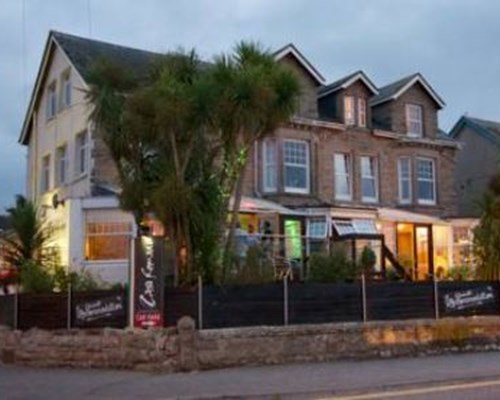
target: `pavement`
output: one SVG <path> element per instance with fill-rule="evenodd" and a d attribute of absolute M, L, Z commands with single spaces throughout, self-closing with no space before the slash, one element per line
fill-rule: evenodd
<path fill-rule="evenodd" d="M 175 399 L 330 399 L 358 400 L 379 399 L 431 400 L 436 399 L 500 399 L 500 353 L 487 353 L 461 354 L 443 356 L 362 361 L 352 361 L 237 368 L 187 373 L 157 374 L 125 371 L 34 368 L 0 364 L 0 399 L 5 400 L 69 399 L 74 400 L 87 399 L 119 400 L 136 399 L 158 400 Z"/>

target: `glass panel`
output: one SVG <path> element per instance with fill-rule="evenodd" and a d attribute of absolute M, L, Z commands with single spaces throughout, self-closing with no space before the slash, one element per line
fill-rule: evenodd
<path fill-rule="evenodd" d="M 326 221 L 323 217 L 322 219 L 313 219 L 308 221 L 308 237 L 315 238 L 325 238 L 327 234 L 327 226 Z"/>
<path fill-rule="evenodd" d="M 308 171 L 309 167 L 308 162 L 308 146 L 306 142 L 294 141 L 284 141 L 284 158 L 285 170 L 284 168 L 285 177 L 284 181 L 286 190 L 304 192 L 308 190 Z"/>
<path fill-rule="evenodd" d="M 129 258 L 130 254 L 131 223 L 122 222 L 110 222 L 106 223 L 86 223 L 85 259 L 91 261 L 112 260 L 124 260 Z"/>
<path fill-rule="evenodd" d="M 264 142 L 264 191 L 275 191 L 277 188 L 277 176 L 276 143 L 274 140 L 269 140 Z"/>
<path fill-rule="evenodd" d="M 335 182 L 335 197 L 339 199 L 350 199 L 351 195 L 350 174 L 350 159 L 349 155 L 338 153 L 334 155 Z"/>
<path fill-rule="evenodd" d="M 307 187 L 307 178 L 306 169 L 302 167 L 290 166 L 285 166 L 285 187 L 289 188 L 306 189 Z"/>
<path fill-rule="evenodd" d="M 287 258 L 292 259 L 298 259 L 302 258 L 302 252 L 301 229 L 301 222 L 297 220 L 284 220 L 285 244 L 285 254 Z"/>
<path fill-rule="evenodd" d="M 413 224 L 397 223 L 397 255 L 398 261 L 413 277 L 414 263 L 415 263 L 414 256 L 414 239 L 413 232 L 414 228 Z"/>
<path fill-rule="evenodd" d="M 429 254 L 429 227 L 416 227 L 416 241 L 417 263 L 417 279 L 422 280 L 429 278 L 429 269 L 430 265 Z"/>
<path fill-rule="evenodd" d="M 449 268 L 449 250 L 451 227 L 445 226 L 433 226 L 433 231 L 434 269 L 437 279 L 444 279 Z"/>

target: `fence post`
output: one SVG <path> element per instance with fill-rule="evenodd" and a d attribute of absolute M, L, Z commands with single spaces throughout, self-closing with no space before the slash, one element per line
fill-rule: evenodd
<path fill-rule="evenodd" d="M 203 283 L 201 275 L 198 275 L 198 322 L 199 330 L 203 330 Z"/>
<path fill-rule="evenodd" d="M 284 304 L 283 310 L 284 316 L 284 325 L 287 326 L 289 322 L 289 318 L 288 301 L 288 278 L 286 273 L 283 279 L 283 294 L 284 300 L 283 304 Z"/>
<path fill-rule="evenodd" d="M 435 319 L 439 319 L 440 318 L 439 301 L 438 281 L 434 273 L 433 278 L 433 283 L 434 303 L 434 307 Z"/>
<path fill-rule="evenodd" d="M 67 304 L 67 328 L 68 330 L 71 329 L 72 325 L 72 289 L 71 282 L 68 282 Z"/>
<path fill-rule="evenodd" d="M 363 323 L 366 323 L 367 321 L 367 305 L 366 286 L 366 281 L 364 271 L 361 276 L 362 290 L 362 303 L 363 319 Z"/>
<path fill-rule="evenodd" d="M 19 284 L 17 283 L 15 287 L 14 303 L 13 312 L 14 310 L 14 315 L 13 326 L 14 330 L 17 330 L 19 325 Z"/>

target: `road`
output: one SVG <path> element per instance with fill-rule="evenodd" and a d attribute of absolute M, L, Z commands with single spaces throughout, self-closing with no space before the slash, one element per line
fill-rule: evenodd
<path fill-rule="evenodd" d="M 123 371 L 53 369 L 32 368 L 0 364 L 0 400 L 70 399 L 75 400 L 101 399 L 106 400 L 117 399 L 124 400 L 141 398 L 149 400 L 243 398 L 266 399 L 307 399 L 358 400 L 381 399 L 405 400 L 464 399 L 500 399 L 500 353 L 478 353 L 421 358 L 407 358 L 356 362 L 352 361 L 325 363 L 240 368 L 177 374 L 153 374 Z"/>

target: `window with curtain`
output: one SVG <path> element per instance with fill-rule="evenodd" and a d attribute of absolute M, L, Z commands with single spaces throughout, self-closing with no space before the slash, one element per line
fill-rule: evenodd
<path fill-rule="evenodd" d="M 351 166 L 350 155 L 343 153 L 335 153 L 334 156 L 334 175 L 335 199 L 342 200 L 352 200 L 352 185 Z"/>

